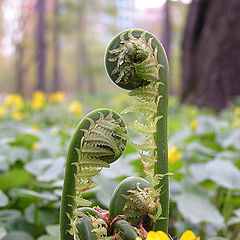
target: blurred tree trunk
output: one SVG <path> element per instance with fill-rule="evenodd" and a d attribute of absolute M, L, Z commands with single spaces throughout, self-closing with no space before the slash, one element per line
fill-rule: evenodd
<path fill-rule="evenodd" d="M 183 45 L 183 81 L 182 86 L 181 99 L 197 104 L 199 106 L 204 106 L 212 108 L 218 111 L 225 107 L 230 100 L 235 96 L 240 94 L 240 85 L 239 81 L 240 71 L 240 59 L 239 55 L 240 51 L 240 0 L 194 0 L 191 6 L 186 29 Z"/>
<path fill-rule="evenodd" d="M 167 54 L 169 61 L 170 64 L 170 53 L 171 35 L 171 23 L 170 18 L 171 20 L 170 13 L 170 0 L 167 0 L 165 4 L 164 15 L 164 26 L 163 41 L 163 45 Z M 172 84 L 172 80 L 170 75 L 170 93 L 174 92 L 173 91 Z"/>
<path fill-rule="evenodd" d="M 3 3 L 3 0 L 0 0 L 0 42 L 2 42 L 2 39 L 4 35 L 3 22 L 3 11 L 2 7 Z M 0 47 L 3 47 L 1 45 L 0 43 Z"/>
<path fill-rule="evenodd" d="M 22 95 L 24 95 L 24 78 L 25 68 L 23 62 L 24 52 L 25 50 L 23 40 L 15 45 L 16 57 L 15 63 L 16 71 L 16 92 Z"/>
<path fill-rule="evenodd" d="M 93 79 L 91 74 L 89 70 L 88 70 L 90 65 L 85 41 L 86 33 L 86 25 L 84 11 L 84 7 L 83 7 L 81 12 L 80 10 L 78 14 L 77 29 L 78 27 L 77 36 L 77 89 L 80 91 L 87 91 L 91 93 L 95 93 L 95 87 Z"/>
<path fill-rule="evenodd" d="M 171 31 L 170 14 L 170 0 L 167 0 L 165 4 L 164 15 L 164 28 L 163 41 L 163 45 L 168 55 L 168 58 L 170 54 L 169 54 L 171 39 Z"/>
<path fill-rule="evenodd" d="M 40 90 L 45 91 L 46 79 L 46 52 L 45 35 L 46 31 L 45 18 L 45 0 L 38 0 L 37 3 L 37 15 L 38 13 L 37 20 L 37 60 L 38 68 L 37 85 L 37 89 Z"/>
<path fill-rule="evenodd" d="M 59 26 L 58 22 L 59 10 L 59 0 L 54 0 L 54 4 L 53 13 L 54 17 L 53 18 L 54 23 L 53 30 L 53 44 L 54 46 L 53 51 L 54 49 L 53 56 L 53 65 L 54 63 L 53 70 L 53 84 L 52 89 L 53 91 L 57 91 L 60 90 L 60 81 L 61 83 L 60 74 L 60 55 L 59 36 Z"/>
<path fill-rule="evenodd" d="M 24 61 L 26 57 L 26 44 L 25 40 L 27 39 L 28 32 L 28 24 L 32 13 L 31 8 L 31 3 L 21 1 L 20 6 L 20 13 L 17 19 L 18 23 L 18 28 L 16 29 L 12 40 L 15 46 L 15 81 L 16 79 L 15 91 L 21 94 L 22 95 L 24 95 L 24 86 L 27 73 L 27 69 L 26 62 Z M 19 36 L 19 32 L 21 33 L 20 38 Z"/>

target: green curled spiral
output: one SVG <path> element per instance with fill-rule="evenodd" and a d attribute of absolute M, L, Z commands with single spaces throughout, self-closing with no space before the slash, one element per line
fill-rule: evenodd
<path fill-rule="evenodd" d="M 124 89 L 130 90 L 128 94 L 132 97 L 132 101 L 133 105 L 128 108 L 123 110 L 123 114 L 130 112 L 138 113 L 146 117 L 144 122 L 134 121 L 135 128 L 140 134 L 146 138 L 146 141 L 140 144 L 133 145 L 140 150 L 141 156 L 141 160 L 144 166 L 144 170 L 147 176 L 150 180 L 151 196 L 154 200 L 155 205 L 155 209 L 152 217 L 154 230 L 161 230 L 167 233 L 168 226 L 169 204 L 168 155 L 167 127 L 168 107 L 169 83 L 169 77 L 170 77 L 168 60 L 164 49 L 162 45 L 154 35 L 146 31 L 138 29 L 124 31 L 118 34 L 110 43 L 105 54 L 105 66 L 108 76 L 115 84 Z"/>
<path fill-rule="evenodd" d="M 111 41 L 106 51 L 105 56 L 105 64 L 108 75 L 113 82 L 122 88 L 130 90 L 147 85 L 151 82 L 158 81 L 159 77 L 159 69 L 162 65 L 158 63 L 156 47 L 154 50 L 152 44 L 153 37 L 147 32 L 139 30 L 129 30 L 120 33 Z"/>
<path fill-rule="evenodd" d="M 61 203 L 60 220 L 60 224 L 61 240 L 73 240 L 73 235 L 75 236 L 77 232 L 76 225 L 80 218 L 78 207 L 84 206 L 88 206 L 92 203 L 82 198 L 81 193 L 96 186 L 91 182 L 91 178 L 100 172 L 103 167 L 109 167 L 109 164 L 117 160 L 121 156 L 125 149 L 127 142 L 127 131 L 125 122 L 118 113 L 109 109 L 104 108 L 95 110 L 86 115 L 79 123 L 71 140 L 68 151 L 67 158 L 63 190 Z"/>

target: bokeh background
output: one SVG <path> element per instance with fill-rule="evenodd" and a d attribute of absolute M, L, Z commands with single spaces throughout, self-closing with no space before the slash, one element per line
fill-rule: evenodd
<path fill-rule="evenodd" d="M 132 28 L 140 28 L 151 32 L 164 44 L 170 63 L 171 73 L 169 111 L 169 172 L 174 173 L 170 178 L 171 194 L 169 232 L 172 236 L 179 236 L 189 228 L 204 240 L 240 240 L 240 66 L 240 0 L 65 0 L 0 0 L 0 240 L 59 240 L 59 209 L 63 180 L 65 160 L 69 141 L 74 129 L 85 114 L 94 109 L 101 107 L 111 108 L 120 113 L 125 108 L 132 104 L 127 92 L 112 84 L 104 70 L 104 53 L 108 43 L 118 32 Z M 119 181 L 129 176 L 138 176 L 145 177 L 137 150 L 131 145 L 131 141 L 137 143 L 142 140 L 131 127 L 129 133 L 131 140 L 122 158 L 94 179 L 98 184 L 98 188 L 85 194 L 85 198 L 89 199 L 95 204 L 107 209 L 113 189 Z M 129 124 L 142 117 L 134 114 L 123 116 Z"/>
<path fill-rule="evenodd" d="M 106 78 L 103 62 L 103 58 L 106 47 L 111 38 L 120 31 L 132 28 L 141 28 L 152 32 L 161 40 L 165 42 L 166 47 L 172 52 L 168 54 L 172 59 L 172 88 L 174 92 L 179 92 L 181 69 L 181 49 L 183 33 L 190 1 L 169 1 L 170 9 L 166 7 L 165 1 L 121 0 L 101 1 L 79 1 L 47 0 L 38 2 L 33 0 L 5 1 L 1 0 L 1 48 L 0 52 L 1 60 L 0 73 L 1 71 L 0 88 L 3 93 L 18 92 L 27 97 L 31 96 L 32 92 L 37 89 L 47 92 L 61 90 L 69 94 L 82 93 L 97 93 L 116 89 Z M 169 38 L 164 37 L 166 32 Z"/>

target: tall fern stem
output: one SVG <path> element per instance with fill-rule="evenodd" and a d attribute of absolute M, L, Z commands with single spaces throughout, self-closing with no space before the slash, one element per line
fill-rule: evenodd
<path fill-rule="evenodd" d="M 155 202 L 155 208 L 153 214 L 149 214 L 152 218 L 154 230 L 161 230 L 167 233 L 168 229 L 169 201 L 168 157 L 167 125 L 168 107 L 169 83 L 169 67 L 167 57 L 164 48 L 154 35 L 148 32 L 141 30 L 127 30 L 117 35 L 110 43 L 106 51 L 105 60 L 106 70 L 111 80 L 120 87 L 125 89 L 130 90 L 129 94 L 133 99 L 133 106 L 126 109 L 121 113 L 135 112 L 139 113 L 146 117 L 146 122 L 152 119 L 151 123 L 147 125 L 144 123 L 134 122 L 135 128 L 139 133 L 147 139 L 141 145 L 132 144 L 140 150 L 141 159 L 145 169 L 145 173 L 151 182 L 150 193 Z"/>
<path fill-rule="evenodd" d="M 160 85 L 158 91 L 161 97 L 158 103 L 157 110 L 157 116 L 162 116 L 161 120 L 157 122 L 155 140 L 157 148 L 157 161 L 154 168 L 154 173 L 155 175 L 159 174 L 164 175 L 158 184 L 161 186 L 161 192 L 163 193 L 160 198 L 160 203 L 162 207 L 162 219 L 156 221 L 154 225 L 154 230 L 161 230 L 167 233 L 168 227 L 169 205 L 169 188 L 168 165 L 168 135 L 167 131 L 168 127 L 168 107 L 169 85 L 169 66 L 167 57 L 164 49 L 162 45 L 161 45 L 156 38 L 156 43 L 159 50 L 158 53 L 158 60 L 163 66 L 160 71 L 159 75 L 161 82 L 165 85 Z"/>

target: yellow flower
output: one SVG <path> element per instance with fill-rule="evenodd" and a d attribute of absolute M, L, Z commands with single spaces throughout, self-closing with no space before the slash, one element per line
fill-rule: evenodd
<path fill-rule="evenodd" d="M 233 122 L 233 127 L 235 128 L 240 127 L 240 116 L 239 118 L 235 118 Z"/>
<path fill-rule="evenodd" d="M 36 91 L 33 93 L 32 102 L 31 104 L 33 109 L 39 109 L 43 107 L 45 103 L 46 99 L 45 94 L 41 91 Z"/>
<path fill-rule="evenodd" d="M 32 146 L 33 149 L 35 150 L 39 150 L 39 148 L 40 148 L 38 143 L 34 143 Z"/>
<path fill-rule="evenodd" d="M 24 114 L 18 111 L 13 111 L 11 115 L 11 116 L 13 119 L 18 121 L 23 119 L 24 118 Z"/>
<path fill-rule="evenodd" d="M 70 105 L 68 109 L 69 112 L 74 114 L 77 115 L 78 115 L 82 114 L 83 110 L 83 108 L 80 102 L 76 101 L 73 101 Z"/>
<path fill-rule="evenodd" d="M 161 231 L 153 232 L 155 231 L 152 231 L 148 232 L 146 240 L 170 240 L 170 237 L 169 239 L 168 235 Z M 200 237 L 196 237 L 194 233 L 192 231 L 188 230 L 184 232 L 180 238 L 180 240 L 200 240 Z M 137 237 L 136 240 L 143 240 L 139 237 Z"/>
<path fill-rule="evenodd" d="M 195 131 L 198 125 L 198 121 L 197 120 L 193 120 L 190 124 L 189 126 L 191 130 L 191 131 Z"/>
<path fill-rule="evenodd" d="M 5 105 L 9 107 L 11 107 L 18 108 L 18 109 L 22 107 L 24 102 L 23 103 L 23 99 L 21 95 L 17 94 L 10 94 L 6 97 L 5 101 Z"/>
<path fill-rule="evenodd" d="M 161 231 L 153 232 L 155 231 L 149 231 L 147 235 L 147 236 L 146 240 L 170 240 L 168 236 L 168 235 Z M 137 237 L 136 240 L 143 240 L 139 237 Z"/>
<path fill-rule="evenodd" d="M 6 108 L 4 106 L 0 106 L 0 117 L 2 117 L 6 112 Z"/>
<path fill-rule="evenodd" d="M 64 101 L 65 99 L 65 94 L 62 92 L 58 91 L 50 94 L 48 100 L 49 98 L 49 102 L 54 103 L 59 103 Z"/>
<path fill-rule="evenodd" d="M 54 137 L 55 136 L 60 132 L 56 129 L 55 129 L 51 131 L 51 133 Z"/>
<path fill-rule="evenodd" d="M 177 148 L 176 146 L 172 146 L 174 147 L 170 147 L 168 150 L 168 159 L 169 163 L 173 163 L 177 161 L 181 158 L 182 154 Z"/>
<path fill-rule="evenodd" d="M 200 240 L 200 237 L 196 237 L 194 233 L 192 231 L 188 230 L 184 232 L 180 238 L 180 240 Z"/>
<path fill-rule="evenodd" d="M 168 235 L 161 231 L 153 232 L 155 231 L 150 231 L 147 235 L 147 236 L 146 240 L 169 240 L 169 239 Z"/>
<path fill-rule="evenodd" d="M 40 131 L 40 130 L 39 126 L 38 126 L 34 124 L 30 126 L 32 127 L 31 128 L 38 132 Z"/>
<path fill-rule="evenodd" d="M 236 107 L 234 110 L 234 115 L 236 116 L 240 116 L 240 107 Z"/>

